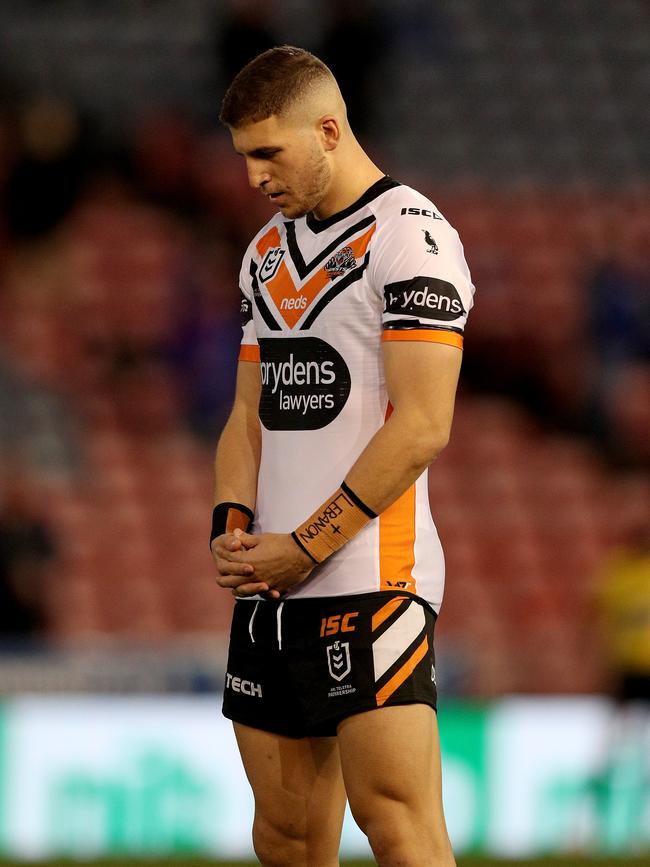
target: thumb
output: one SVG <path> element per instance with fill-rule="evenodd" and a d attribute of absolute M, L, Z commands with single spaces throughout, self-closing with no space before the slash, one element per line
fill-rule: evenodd
<path fill-rule="evenodd" d="M 244 548 L 249 549 L 256 547 L 259 543 L 259 536 L 257 535 L 247 533 L 238 528 L 234 530 L 235 537 L 239 540 Z"/>

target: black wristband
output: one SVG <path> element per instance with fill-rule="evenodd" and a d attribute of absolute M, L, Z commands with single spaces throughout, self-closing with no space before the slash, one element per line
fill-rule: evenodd
<path fill-rule="evenodd" d="M 254 518 L 254 514 L 251 509 L 244 505 L 239 503 L 229 502 L 222 502 L 214 507 L 212 515 L 212 526 L 210 540 L 210 545 L 215 538 L 228 532 L 232 532 L 233 529 L 239 528 L 245 531 L 248 530 Z"/>

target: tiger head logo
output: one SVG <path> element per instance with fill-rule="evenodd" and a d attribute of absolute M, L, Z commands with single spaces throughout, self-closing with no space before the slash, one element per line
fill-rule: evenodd
<path fill-rule="evenodd" d="M 326 263 L 324 267 L 331 279 L 338 277 L 347 271 L 355 267 L 356 263 L 354 252 L 350 246 L 346 246 L 335 253 Z"/>

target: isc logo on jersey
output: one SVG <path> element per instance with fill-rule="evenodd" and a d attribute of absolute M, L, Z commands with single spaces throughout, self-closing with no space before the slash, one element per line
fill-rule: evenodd
<path fill-rule="evenodd" d="M 312 430 L 325 427 L 337 417 L 347 402 L 351 386 L 350 372 L 342 356 L 331 346 L 319 338 L 306 337 L 302 338 L 260 338 L 260 367 L 262 386 L 259 409 L 260 420 L 268 430 Z"/>
<path fill-rule="evenodd" d="M 466 313 L 457 290 L 451 283 L 432 277 L 419 276 L 409 280 L 388 284 L 384 287 L 384 292 L 386 304 L 386 312 L 400 314 L 406 313 L 426 318 L 447 321 L 452 321 L 462 316 Z"/>

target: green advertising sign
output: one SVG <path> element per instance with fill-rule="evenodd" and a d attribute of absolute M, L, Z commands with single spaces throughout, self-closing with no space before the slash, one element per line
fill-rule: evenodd
<path fill-rule="evenodd" d="M 220 715 L 217 697 L 20 697 L 0 703 L 0 852 L 29 861 L 61 855 L 79 857 L 198 854 L 231 859 L 251 857 L 253 802 L 230 723 Z M 641 853 L 650 847 L 650 723 L 647 714 L 622 714 L 612 703 L 597 697 L 568 698 L 512 698 L 486 705 L 444 701 L 439 714 L 445 810 L 450 834 L 456 853 L 479 852 L 514 858 L 579 852 L 623 854 Z M 340 848 L 343 858 L 368 855 L 367 840 L 348 815 Z"/>
<path fill-rule="evenodd" d="M 6 722 L 6 708 L 4 703 L 0 701 L 0 852 L 4 851 L 6 847 L 5 842 L 5 833 L 4 818 L 6 814 L 5 806 L 7 794 L 6 788 L 8 775 L 7 774 L 7 753 Z"/>
<path fill-rule="evenodd" d="M 214 786 L 209 779 L 170 748 L 145 744 L 140 750 L 125 750 L 122 762 L 104 773 L 88 771 L 81 766 L 73 765 L 53 781 L 48 793 L 50 821 L 48 848 L 55 853 L 73 855 L 81 850 L 105 853 L 109 855 L 121 853 L 200 853 L 207 850 L 210 843 L 208 829 L 213 826 L 220 806 Z"/>
<path fill-rule="evenodd" d="M 489 814 L 489 794 L 487 766 L 489 722 L 490 718 L 489 709 L 483 706 L 466 703 L 446 703 L 440 710 L 438 719 L 443 760 L 443 784 L 445 808 L 450 834 L 457 848 L 463 851 L 478 850 L 484 845 Z"/>

